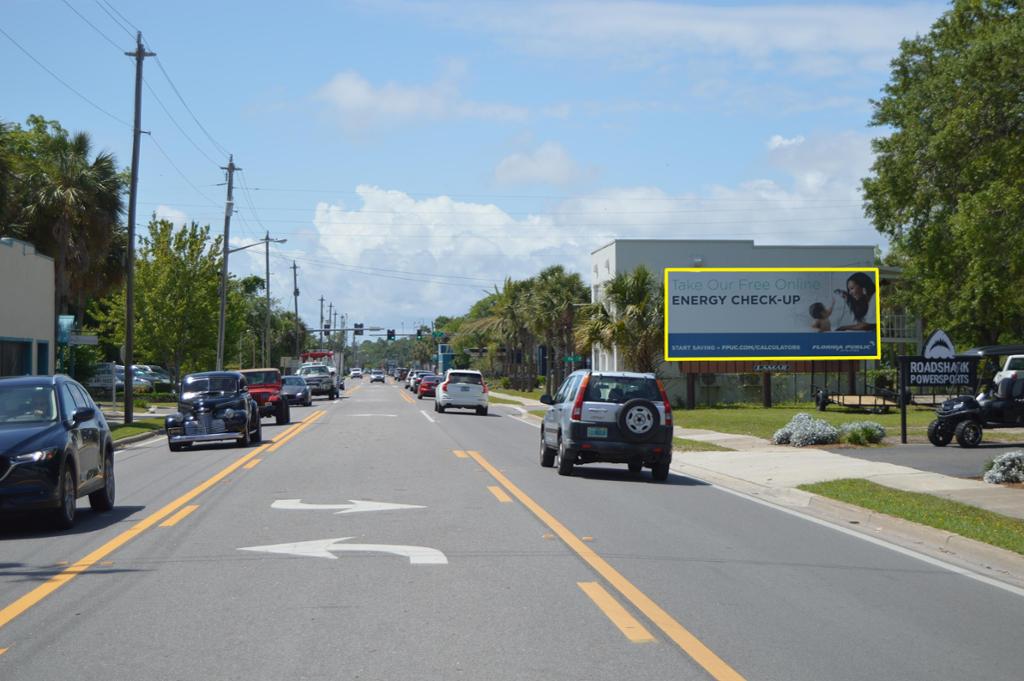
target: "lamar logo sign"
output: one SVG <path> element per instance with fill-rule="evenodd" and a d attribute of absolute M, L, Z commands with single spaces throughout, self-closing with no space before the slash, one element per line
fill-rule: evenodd
<path fill-rule="evenodd" d="M 955 345 L 943 330 L 935 330 L 925 344 L 923 357 L 905 357 L 906 377 L 904 385 L 909 386 L 974 386 L 976 382 L 976 372 L 979 358 L 957 357 L 955 353 Z"/>

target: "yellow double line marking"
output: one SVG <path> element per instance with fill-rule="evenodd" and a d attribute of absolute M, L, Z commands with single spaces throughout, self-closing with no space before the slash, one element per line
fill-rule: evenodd
<path fill-rule="evenodd" d="M 542 522 L 546 525 L 571 549 L 688 655 L 717 681 L 745 681 L 743 677 L 638 588 L 513 483 L 478 452 L 469 450 L 468 454 L 511 494 L 525 506 Z"/>
<path fill-rule="evenodd" d="M 235 461 L 208 479 L 104 544 L 0 610 L 0 629 L 85 571 L 98 564 L 110 554 L 147 530 L 180 510 L 190 502 L 266 450 L 280 446 L 306 428 L 325 412 L 317 411 L 290 428 L 270 442 L 265 443 Z"/>
<path fill-rule="evenodd" d="M 656 640 L 645 627 L 635 618 L 602 586 L 597 582 L 578 582 L 578 585 L 595 604 L 630 641 L 637 643 L 652 642 Z"/>
<path fill-rule="evenodd" d="M 407 393 L 403 390 L 399 393 L 402 398 L 402 399 L 411 404 L 415 404 L 415 400 L 413 398 L 406 394 Z"/>

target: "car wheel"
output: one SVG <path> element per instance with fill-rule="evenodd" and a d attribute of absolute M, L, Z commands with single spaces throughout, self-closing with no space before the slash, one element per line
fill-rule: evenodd
<path fill-rule="evenodd" d="M 952 438 L 952 433 L 944 427 L 940 420 L 936 419 L 929 424 L 927 431 L 928 439 L 933 445 L 941 447 L 948 445 Z"/>
<path fill-rule="evenodd" d="M 279 401 L 276 413 L 276 425 L 284 425 L 289 423 L 290 419 L 290 411 L 288 405 L 285 401 Z"/>
<path fill-rule="evenodd" d="M 170 451 L 175 452 L 181 451 L 183 447 L 182 446 L 182 445 L 177 443 L 169 442 L 168 444 Z"/>
<path fill-rule="evenodd" d="M 420 395 L 417 395 L 417 399 L 423 399 L 423 395 L 422 394 L 418 394 Z"/>
<path fill-rule="evenodd" d="M 563 440 L 559 439 L 558 447 L 556 457 L 557 461 L 558 475 L 569 476 L 573 475 L 574 463 L 574 457 L 567 449 Z"/>
<path fill-rule="evenodd" d="M 628 462 L 628 469 L 631 474 L 636 475 L 640 474 L 643 468 L 642 462 Z"/>
<path fill-rule="evenodd" d="M 90 493 L 88 497 L 91 508 L 95 511 L 108 511 L 112 509 L 114 505 L 116 486 L 114 471 L 114 460 L 112 451 L 108 451 L 105 456 L 104 461 L 104 487 L 98 491 Z"/>
<path fill-rule="evenodd" d="M 541 430 L 540 445 L 540 465 L 543 467 L 550 468 L 554 466 L 556 455 L 556 450 L 546 445 L 543 430 Z"/>
<path fill-rule="evenodd" d="M 658 431 L 660 423 L 660 415 L 654 404 L 648 400 L 642 399 L 631 399 L 622 405 L 617 418 L 617 424 L 625 439 L 632 442 L 643 442 L 652 439 Z"/>
<path fill-rule="evenodd" d="M 961 447 L 968 448 L 974 448 L 980 444 L 983 436 L 983 429 L 980 423 L 972 419 L 968 419 L 957 424 L 955 431 L 955 436 Z"/>
<path fill-rule="evenodd" d="M 669 473 L 669 462 L 665 462 L 652 465 L 652 479 L 655 481 L 662 482 L 667 480 Z"/>
<path fill-rule="evenodd" d="M 257 419 L 255 431 L 251 439 L 252 444 L 256 444 L 262 442 L 262 423 L 261 419 Z"/>
<path fill-rule="evenodd" d="M 74 525 L 76 512 L 76 486 L 73 468 L 65 462 L 61 476 L 61 482 L 59 492 L 59 506 L 54 510 L 52 518 L 54 526 L 58 529 L 69 529 Z"/>
<path fill-rule="evenodd" d="M 236 440 L 237 445 L 243 447 L 247 447 L 251 445 L 251 436 L 250 423 L 248 420 L 243 426 L 242 437 Z M 257 413 L 257 421 L 259 421 L 259 416 Z"/>

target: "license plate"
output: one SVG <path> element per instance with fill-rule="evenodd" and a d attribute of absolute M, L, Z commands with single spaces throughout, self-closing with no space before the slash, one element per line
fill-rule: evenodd
<path fill-rule="evenodd" d="M 608 434 L 608 430 L 607 427 L 590 427 L 588 426 L 586 431 L 587 437 L 596 438 L 606 438 Z"/>
<path fill-rule="evenodd" d="M 469 390 L 470 389 L 466 386 L 461 386 L 463 387 L 460 387 L 461 392 L 468 392 Z"/>

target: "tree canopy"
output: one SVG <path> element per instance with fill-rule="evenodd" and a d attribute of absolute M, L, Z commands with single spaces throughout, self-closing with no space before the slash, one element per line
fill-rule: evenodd
<path fill-rule="evenodd" d="M 1024 336 L 1024 195 L 1024 17 L 1018 0 L 959 0 L 922 36 L 903 42 L 882 97 L 875 103 L 871 125 L 887 128 L 891 133 L 872 142 L 876 157 L 871 176 L 863 181 L 866 211 L 878 231 L 891 239 L 889 262 L 905 268 L 898 299 L 932 326 L 945 328 L 959 343 L 984 344 L 1021 341 Z"/>

